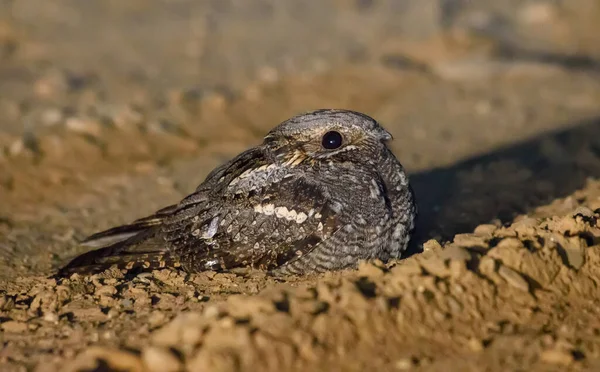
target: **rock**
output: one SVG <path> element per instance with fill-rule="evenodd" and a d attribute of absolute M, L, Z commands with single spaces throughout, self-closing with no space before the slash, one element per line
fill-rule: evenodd
<path fill-rule="evenodd" d="M 12 321 L 8 321 L 1 324 L 1 327 L 4 332 L 11 333 L 22 333 L 28 330 L 28 326 L 27 323 L 19 321 L 14 321 L 10 320 Z"/>
<path fill-rule="evenodd" d="M 565 246 L 563 249 L 565 253 L 567 263 L 573 270 L 578 270 L 582 267 L 585 262 L 585 254 L 580 247 L 571 247 Z"/>
<path fill-rule="evenodd" d="M 395 368 L 398 370 L 409 370 L 414 367 L 414 364 L 411 358 L 401 358 L 403 359 L 398 359 L 394 364 Z"/>
<path fill-rule="evenodd" d="M 541 353 L 540 358 L 543 362 L 551 364 L 556 364 L 566 366 L 571 365 L 574 361 L 574 357 L 572 353 L 568 351 L 564 350 L 552 349 L 548 349 L 550 350 L 545 350 Z"/>
<path fill-rule="evenodd" d="M 470 338 L 467 344 L 467 345 L 471 351 L 476 352 L 480 352 L 484 350 L 484 345 L 482 341 L 478 339 L 474 338 Z"/>
<path fill-rule="evenodd" d="M 142 359 L 148 371 L 153 372 L 176 372 L 181 370 L 182 366 L 181 361 L 169 350 L 165 348 L 153 346 L 145 348 L 142 352 Z"/>
<path fill-rule="evenodd" d="M 492 224 L 484 224 L 477 226 L 474 230 L 474 234 L 476 235 L 483 236 L 488 237 L 486 236 L 491 236 L 498 228 L 498 227 Z"/>
<path fill-rule="evenodd" d="M 98 296 L 106 296 L 111 297 L 117 293 L 117 289 L 113 286 L 108 285 L 104 285 L 96 289 L 95 294 Z"/>
<path fill-rule="evenodd" d="M 467 261 L 471 259 L 471 255 L 468 250 L 460 246 L 453 244 L 451 244 L 446 247 L 440 252 L 440 257 L 445 260 Z"/>
<path fill-rule="evenodd" d="M 57 314 L 53 312 L 48 312 L 44 314 L 43 319 L 44 321 L 52 323 L 58 323 L 59 318 Z"/>
<path fill-rule="evenodd" d="M 101 126 L 97 121 L 87 118 L 73 117 L 69 117 L 65 123 L 66 128 L 76 133 L 81 134 L 85 134 L 93 136 L 100 136 Z"/>
<path fill-rule="evenodd" d="M 364 261 L 360 261 L 362 262 L 359 262 L 358 271 L 359 275 L 371 278 L 375 278 L 380 277 L 384 275 L 384 272 L 381 267 L 378 266 L 372 263 Z"/>
<path fill-rule="evenodd" d="M 430 240 L 429 240 L 423 244 L 423 248 L 424 252 L 431 251 L 437 251 L 442 249 L 442 247 L 440 243 L 436 240 L 432 239 Z"/>
<path fill-rule="evenodd" d="M 458 245 L 465 247 L 484 247 L 487 245 L 484 237 L 480 235 L 470 234 L 457 234 L 454 238 L 453 242 Z"/>
<path fill-rule="evenodd" d="M 44 110 L 41 114 L 40 119 L 44 126 L 53 126 L 59 124 L 63 119 L 63 114 L 61 110 L 57 108 L 52 108 Z"/>
<path fill-rule="evenodd" d="M 504 279 L 512 286 L 518 289 L 525 291 L 529 291 L 529 285 L 527 281 L 523 278 L 521 274 L 520 274 L 511 268 L 505 265 L 501 265 L 498 270 L 498 274 Z"/>
<path fill-rule="evenodd" d="M 107 366 L 102 370 L 114 370 L 132 372 L 142 372 L 146 371 L 142 360 L 135 354 L 114 348 L 102 347 L 90 347 L 78 356 L 72 364 L 65 369 L 69 371 L 96 370 L 102 361 Z"/>

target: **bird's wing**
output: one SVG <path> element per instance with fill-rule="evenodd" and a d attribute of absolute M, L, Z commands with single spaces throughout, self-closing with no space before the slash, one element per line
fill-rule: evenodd
<path fill-rule="evenodd" d="M 175 214 L 164 220 L 161 227 L 162 233 L 172 252 L 177 252 L 183 266 L 193 271 L 212 270 L 228 270 L 238 267 L 247 266 L 265 270 L 272 270 L 307 254 L 337 231 L 343 224 L 325 190 L 319 185 L 300 176 L 283 177 L 275 176 L 269 179 L 268 168 L 262 175 L 257 172 L 250 181 L 244 182 L 233 179 L 221 189 L 219 197 L 213 196 L 210 200 Z M 255 167 L 251 170 L 261 169 Z"/>
<path fill-rule="evenodd" d="M 127 224 L 114 227 L 91 235 L 80 242 L 80 245 L 95 248 L 101 248 L 110 246 L 124 241 L 163 223 L 164 219 L 175 214 L 180 216 L 185 214 L 184 210 L 188 209 L 191 206 L 197 206 L 203 203 L 207 200 L 207 194 L 213 185 L 222 177 L 232 179 L 252 167 L 263 165 L 266 161 L 262 152 L 252 149 L 245 152 L 223 165 L 213 170 L 197 188 L 195 192 L 183 199 L 180 203 L 168 206 L 157 211 L 151 215 L 136 220 Z"/>

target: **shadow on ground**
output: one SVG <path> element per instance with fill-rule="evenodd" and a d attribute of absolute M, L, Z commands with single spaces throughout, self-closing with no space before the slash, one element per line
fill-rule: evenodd
<path fill-rule="evenodd" d="M 435 169 L 413 174 L 411 179 L 419 205 L 420 213 L 415 242 L 410 253 L 420 252 L 422 242 L 432 238 L 448 240 L 458 233 L 471 232 L 477 225 L 498 219 L 502 222 L 508 222 L 519 214 L 526 213 L 557 198 L 564 197 L 583 187 L 588 177 L 600 177 L 600 116 L 582 122 L 565 130 L 542 134 L 532 139 L 471 158 L 450 167 Z"/>

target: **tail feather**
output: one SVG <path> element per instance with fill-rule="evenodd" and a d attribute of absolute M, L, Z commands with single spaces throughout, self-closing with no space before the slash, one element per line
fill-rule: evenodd
<path fill-rule="evenodd" d="M 115 266 L 119 269 L 131 270 L 136 269 L 149 270 L 167 267 L 179 267 L 178 263 L 169 252 L 163 241 L 157 234 L 156 224 L 149 224 L 143 229 L 134 230 L 128 229 L 129 225 L 108 230 L 94 235 L 100 238 L 110 238 L 115 236 L 114 230 L 120 233 L 128 233 L 130 237 L 118 240 L 110 245 L 84 253 L 76 257 L 58 271 L 56 277 L 66 277 L 74 273 L 85 274 L 94 274 Z"/>
<path fill-rule="evenodd" d="M 107 230 L 96 233 L 84 239 L 80 244 L 84 246 L 98 248 L 107 247 L 130 238 L 155 226 L 161 225 L 164 217 L 170 215 L 177 207 L 176 205 L 172 205 L 159 210 L 150 216 L 136 220 L 129 224 L 124 225 L 111 228 Z"/>

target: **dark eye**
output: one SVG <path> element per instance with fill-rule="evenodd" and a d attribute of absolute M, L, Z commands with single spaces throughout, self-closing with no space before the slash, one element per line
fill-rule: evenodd
<path fill-rule="evenodd" d="M 325 149 L 329 149 L 330 150 L 339 148 L 342 145 L 343 139 L 342 135 L 339 132 L 335 131 L 329 131 L 323 135 L 322 141 L 322 145 Z"/>

